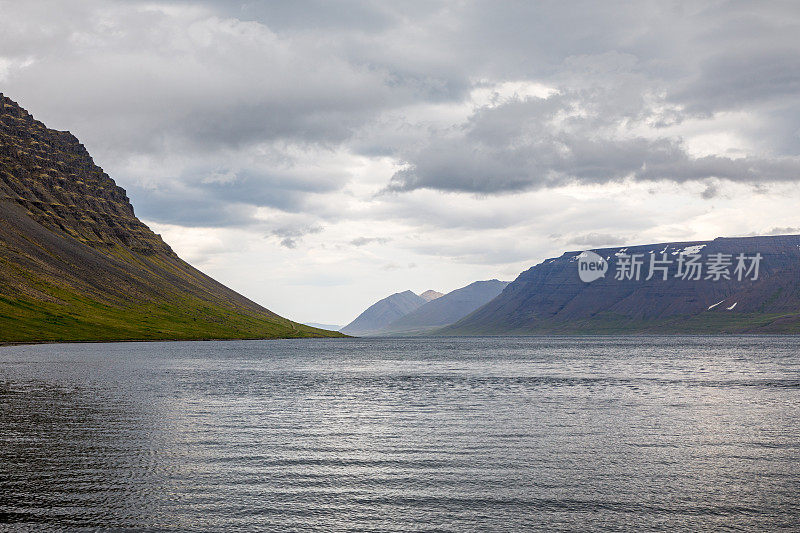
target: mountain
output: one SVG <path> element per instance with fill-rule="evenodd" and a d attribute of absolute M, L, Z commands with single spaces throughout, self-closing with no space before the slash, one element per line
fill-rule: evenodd
<path fill-rule="evenodd" d="M 339 325 L 328 324 L 309 322 L 303 322 L 304 325 L 319 329 L 331 331 L 337 331 L 343 327 Z"/>
<path fill-rule="evenodd" d="M 427 302 L 429 302 L 438 298 L 442 297 L 444 295 L 443 293 L 432 290 L 428 290 L 418 295 L 422 298 Z"/>
<path fill-rule="evenodd" d="M 381 300 L 372 305 L 363 312 L 352 322 L 339 331 L 349 335 L 366 336 L 378 334 L 388 325 L 397 319 L 411 312 L 425 304 L 426 300 L 409 290 L 408 290 L 400 293 L 396 293 Z"/>
<path fill-rule="evenodd" d="M 96 165 L 85 148 L 71 133 L 49 129 L 10 99 L 0 93 L 0 342 L 298 337 L 339 335 L 291 322 L 236 293 L 181 260 L 165 242 L 137 218 L 124 190 Z"/>
<path fill-rule="evenodd" d="M 509 283 L 495 280 L 479 281 L 459 289 L 455 290 L 427 303 L 394 321 L 383 329 L 382 334 L 418 334 L 430 331 L 453 323 L 466 316 L 499 295 Z"/>
<path fill-rule="evenodd" d="M 441 330 L 440 334 L 562 334 L 664 333 L 800 333 L 800 235 L 764 237 L 720 238 L 709 241 L 667 243 L 566 253 L 557 258 L 549 259 L 525 271 L 495 299 L 456 323 Z M 641 276 L 637 281 L 629 265 L 642 261 Z M 601 276 L 592 282 L 581 281 L 578 268 L 581 263 L 588 278 Z M 700 280 L 686 264 L 689 260 L 701 266 Z M 651 280 L 645 279 L 649 274 L 652 253 L 657 262 Z M 744 269 L 737 271 L 740 253 Z M 603 261 L 608 272 L 602 275 Z M 730 279 L 719 275 L 722 270 Z"/>

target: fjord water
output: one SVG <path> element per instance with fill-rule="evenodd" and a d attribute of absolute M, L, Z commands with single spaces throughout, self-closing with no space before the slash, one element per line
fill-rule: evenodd
<path fill-rule="evenodd" d="M 0 347 L 0 520 L 2 529 L 273 530 L 366 531 L 452 530 L 603 530 L 794 529 L 800 521 L 800 340 L 788 337 L 668 337 L 556 338 L 335 339 L 270 341 L 45 345 Z"/>

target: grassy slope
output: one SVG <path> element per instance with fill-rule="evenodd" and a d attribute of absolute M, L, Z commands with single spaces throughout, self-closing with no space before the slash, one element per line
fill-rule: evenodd
<path fill-rule="evenodd" d="M 63 250 L 43 250 L 39 245 L 35 248 L 43 253 L 34 259 L 31 249 L 19 256 L 32 260 L 28 263 L 0 256 L 0 342 L 108 341 L 119 340 L 186 340 L 311 337 L 340 337 L 344 335 L 295 323 L 266 310 L 224 287 L 177 259 L 154 256 L 138 257 L 127 250 L 116 251 L 117 258 L 107 263 L 108 270 L 99 270 L 96 263 L 91 274 L 81 273 L 81 267 L 64 261 Z M 46 264 L 52 271 L 40 267 L 47 258 L 53 259 Z M 115 284 L 121 287 L 117 294 L 110 292 Z M 99 287 L 83 284 L 85 280 L 97 283 Z M 133 288 L 143 292 L 125 296 Z M 128 267 L 125 271 L 113 270 L 121 265 Z M 93 259 L 104 260 L 95 253 Z"/>
<path fill-rule="evenodd" d="M 123 340 L 185 340 L 306 337 L 341 337 L 341 334 L 298 324 L 268 312 L 260 312 L 218 299 L 202 298 L 190 293 L 179 294 L 174 293 L 160 300 L 105 301 L 34 272 L 24 272 L 15 267 L 17 278 L 24 276 L 26 286 L 34 290 L 39 297 L 35 298 L 13 291 L 0 293 L 0 342 L 104 341 Z M 5 263 L 6 272 L 12 267 Z"/>
<path fill-rule="evenodd" d="M 0 341 L 9 342 L 144 340 L 189 340 L 342 336 L 335 333 L 300 325 L 284 319 L 269 319 L 246 314 L 217 305 L 196 301 L 156 304 L 120 308 L 92 301 L 76 295 L 64 298 L 66 305 L 21 299 L 0 298 Z"/>

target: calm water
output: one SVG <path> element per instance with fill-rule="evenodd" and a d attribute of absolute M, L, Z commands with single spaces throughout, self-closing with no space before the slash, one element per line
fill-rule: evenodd
<path fill-rule="evenodd" d="M 797 529 L 800 522 L 800 338 L 666 338 L 560 338 L 324 340 L 23 346 L 0 348 L 0 530 L 78 529 L 399 531 L 434 530 L 448 531 L 736 529 L 747 530 Z"/>

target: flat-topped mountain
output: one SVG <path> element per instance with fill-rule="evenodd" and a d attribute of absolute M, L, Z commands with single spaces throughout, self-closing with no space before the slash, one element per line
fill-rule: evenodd
<path fill-rule="evenodd" d="M 262 338 L 335 335 L 286 320 L 226 287 L 181 260 L 165 242 L 137 218 L 124 190 L 96 165 L 85 148 L 71 133 L 49 129 L 10 99 L 0 93 L 0 342 L 91 340 L 245 338 Z"/>
<path fill-rule="evenodd" d="M 425 304 L 426 300 L 410 290 L 406 290 L 389 296 L 380 300 L 368 308 L 349 324 L 339 331 L 348 335 L 365 336 L 380 334 L 384 328 L 397 319 L 411 312 Z"/>
<path fill-rule="evenodd" d="M 771 333 L 800 332 L 800 235 L 762 237 L 720 238 L 710 241 L 667 243 L 566 253 L 559 257 L 546 260 L 523 273 L 496 298 L 453 325 L 442 329 L 440 333 L 453 335 L 470 334 L 629 333 Z M 581 280 L 580 267 L 588 281 Z"/>

